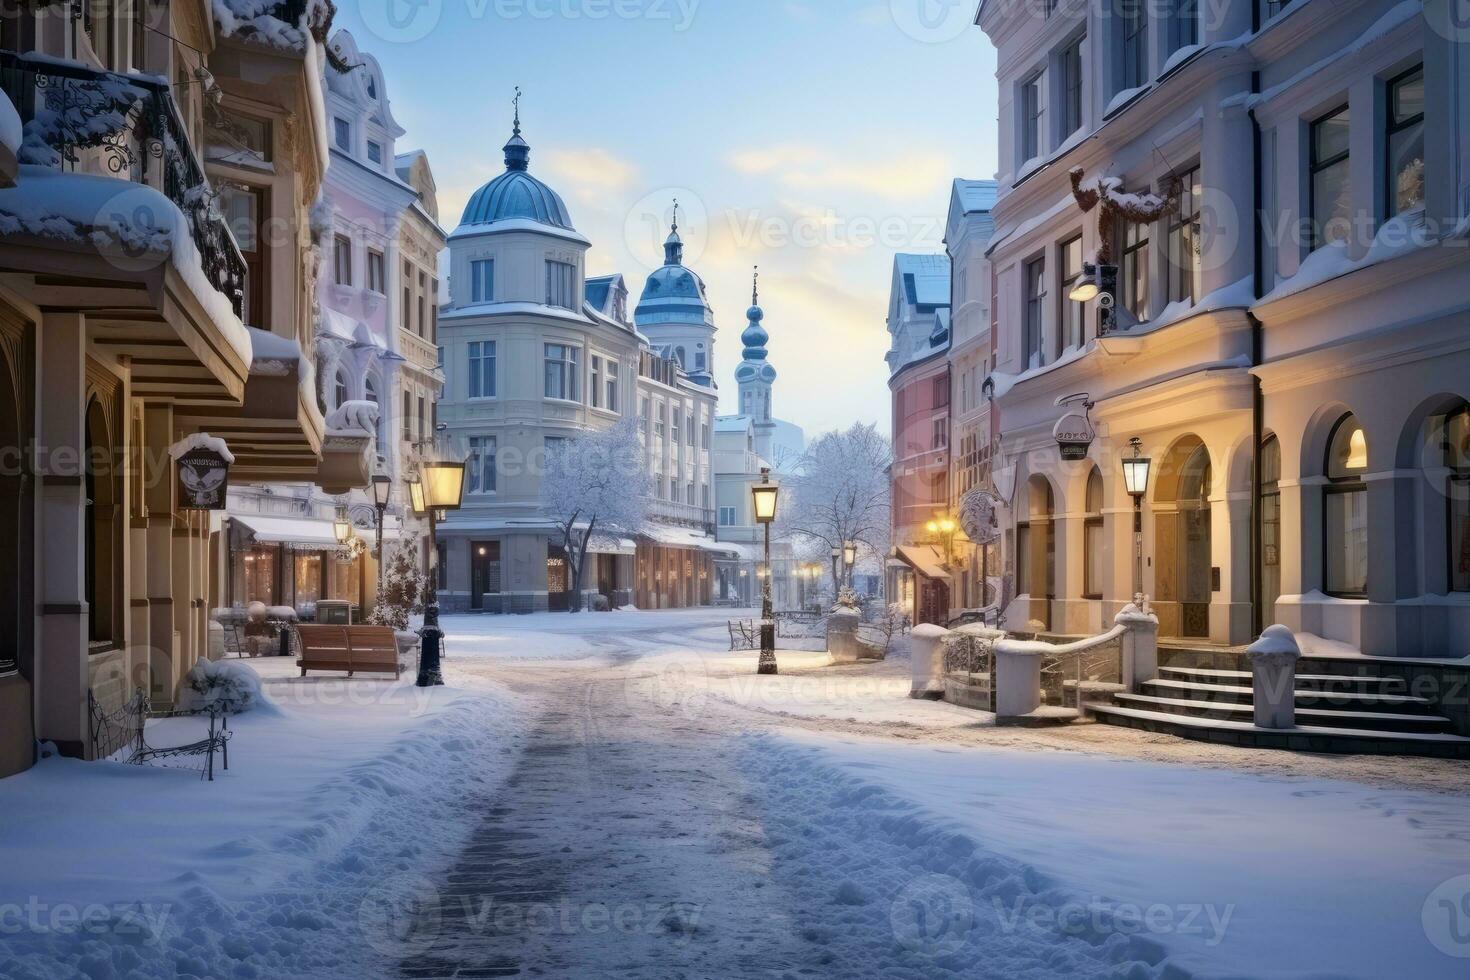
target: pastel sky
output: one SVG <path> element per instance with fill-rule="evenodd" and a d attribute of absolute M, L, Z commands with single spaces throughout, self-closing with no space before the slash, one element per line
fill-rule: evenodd
<path fill-rule="evenodd" d="M 885 317 L 895 251 L 941 252 L 950 180 L 991 176 L 995 169 L 995 52 L 971 21 L 973 0 L 344 0 L 336 20 L 383 63 L 395 116 L 409 132 L 398 148 L 424 147 L 436 175 L 442 222 L 452 231 L 471 192 L 504 170 L 501 149 L 510 133 L 512 89 L 523 87 L 523 132 L 533 148 L 531 171 L 563 194 L 577 229 L 593 241 L 588 274 L 624 273 L 636 296 L 661 254 L 672 198 L 681 201 L 687 261 L 708 283 L 718 327 L 716 363 L 724 411 L 735 411 L 734 367 L 738 364 L 753 265 L 760 264 L 771 358 L 780 373 L 775 396 L 777 414 L 816 434 L 860 421 L 889 425 Z"/>

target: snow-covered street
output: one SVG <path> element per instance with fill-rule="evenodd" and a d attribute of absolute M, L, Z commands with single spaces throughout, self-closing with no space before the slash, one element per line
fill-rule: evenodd
<path fill-rule="evenodd" d="M 779 677 L 756 678 L 754 653 L 727 653 L 726 610 L 448 618 L 447 687 L 427 696 L 402 682 L 297 675 L 290 660 L 253 660 L 275 706 L 237 717 L 229 770 L 209 784 L 191 773 L 52 759 L 0 785 L 0 977 L 664 977 L 1461 976 L 1470 947 L 1462 917 L 1470 901 L 1470 815 L 1465 763 L 1332 758 L 1220 749 L 1115 728 L 997 729 L 987 715 L 907 698 L 907 662 L 901 651 L 879 666 L 831 667 L 820 652 L 782 651 Z"/>

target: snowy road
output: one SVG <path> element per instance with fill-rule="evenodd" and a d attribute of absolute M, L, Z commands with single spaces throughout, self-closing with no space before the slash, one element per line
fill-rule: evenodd
<path fill-rule="evenodd" d="M 676 612 L 448 618 L 447 687 L 423 693 L 404 681 L 298 676 L 290 660 L 252 660 L 275 706 L 236 718 L 230 770 L 208 784 L 187 773 L 52 758 L 0 785 L 0 979 L 9 980 L 180 978 L 726 978 L 1465 977 L 1470 959 L 1470 763 L 1325 757 L 1233 750 L 1096 725 L 1052 730 L 996 729 L 987 715 L 907 698 L 907 662 L 901 650 L 884 665 L 829 666 L 823 653 L 782 650 L 779 677 L 756 677 L 754 653 L 727 654 L 726 610 Z"/>

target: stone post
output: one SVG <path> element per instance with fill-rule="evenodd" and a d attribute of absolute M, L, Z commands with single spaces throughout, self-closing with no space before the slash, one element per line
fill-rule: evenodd
<path fill-rule="evenodd" d="M 1132 693 L 1140 693 L 1143 683 L 1158 678 L 1158 618 L 1151 613 L 1140 609 L 1137 605 L 1130 603 L 1121 610 L 1114 619 L 1115 625 L 1127 627 L 1122 639 L 1121 666 L 1121 683 Z"/>
<path fill-rule="evenodd" d="M 857 633 L 861 619 L 861 615 L 858 610 L 845 607 L 838 607 L 827 618 L 827 638 L 828 650 L 834 663 L 852 663 L 863 659 Z"/>
<path fill-rule="evenodd" d="M 910 639 L 912 678 L 911 698 L 929 700 L 942 700 L 945 692 L 944 679 L 945 670 L 943 646 L 945 637 L 949 635 L 949 630 L 932 624 L 922 624 L 913 628 Z"/>
<path fill-rule="evenodd" d="M 1253 678 L 1254 706 L 1254 720 L 1257 727 L 1271 729 L 1290 729 L 1295 727 L 1295 685 L 1296 665 L 1302 653 L 1292 631 L 1285 626 L 1273 625 L 1265 630 L 1259 640 L 1249 648 Z"/>
<path fill-rule="evenodd" d="M 1042 645 L 1007 640 L 998 642 L 995 647 L 994 682 L 996 714 L 999 720 L 1030 715 L 1041 706 L 1040 664 L 1043 652 Z"/>

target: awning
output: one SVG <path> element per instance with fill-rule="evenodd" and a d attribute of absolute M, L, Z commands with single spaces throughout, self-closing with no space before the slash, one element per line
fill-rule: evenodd
<path fill-rule="evenodd" d="M 649 524 L 641 531 L 642 536 L 655 544 L 667 547 L 706 551 L 722 555 L 739 555 L 739 546 L 726 542 L 718 542 L 713 538 L 692 529 L 660 524 Z"/>
<path fill-rule="evenodd" d="M 943 556 L 935 546 L 919 545 L 900 545 L 895 548 L 895 556 L 919 574 L 926 578 L 938 580 L 949 579 L 949 573 L 945 570 Z"/>
<path fill-rule="evenodd" d="M 263 544 L 281 544 L 314 548 L 333 549 L 338 548 L 333 521 L 303 518 L 287 518 L 252 515 L 244 518 L 236 516 L 233 520 L 252 535 L 256 542 Z"/>

